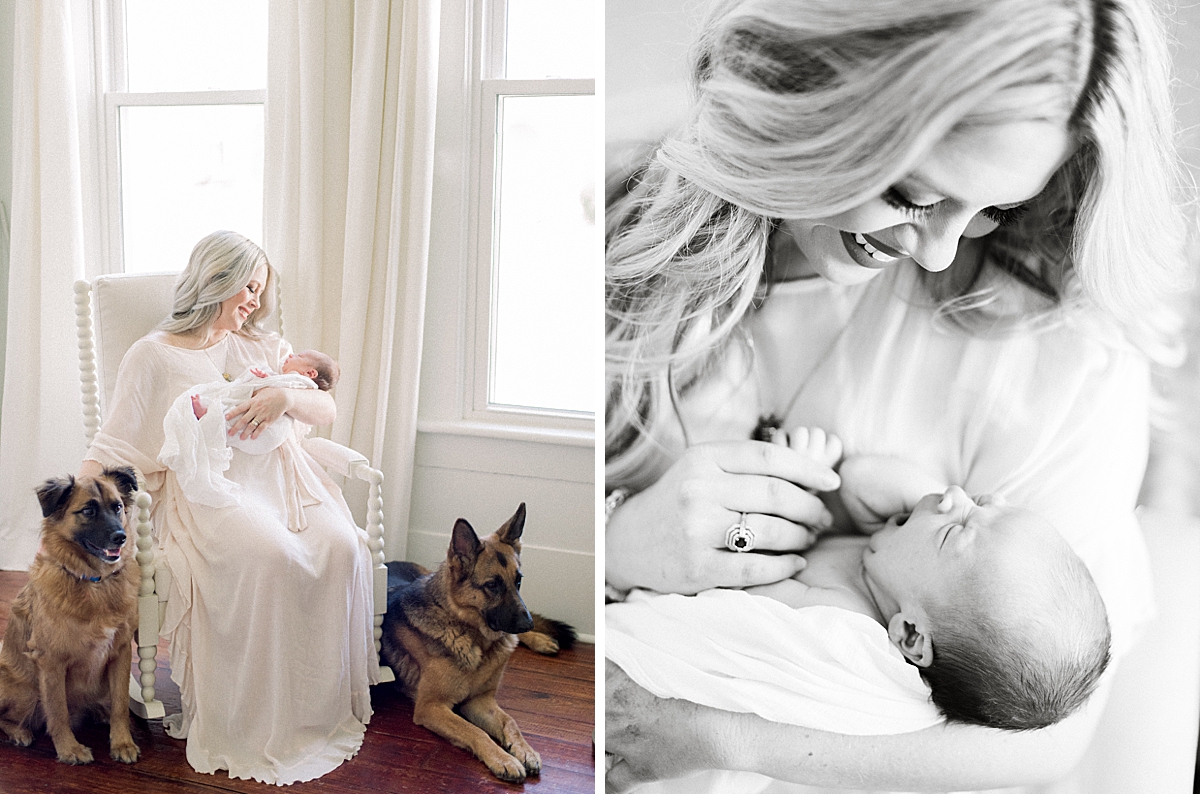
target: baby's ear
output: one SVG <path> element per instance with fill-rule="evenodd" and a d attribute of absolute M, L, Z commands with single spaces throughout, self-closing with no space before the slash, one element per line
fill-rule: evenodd
<path fill-rule="evenodd" d="M 901 612 L 893 616 L 888 625 L 888 637 L 910 663 L 922 667 L 927 667 L 933 662 L 933 648 L 927 622 L 922 618 L 912 619 Z"/>

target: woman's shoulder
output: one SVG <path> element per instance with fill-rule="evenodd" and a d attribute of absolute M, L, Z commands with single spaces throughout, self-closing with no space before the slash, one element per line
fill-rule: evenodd
<path fill-rule="evenodd" d="M 254 334 L 242 333 L 231 334 L 230 338 L 242 346 L 248 348 L 256 348 L 272 352 L 278 351 L 287 344 L 278 332 L 264 330 Z"/>

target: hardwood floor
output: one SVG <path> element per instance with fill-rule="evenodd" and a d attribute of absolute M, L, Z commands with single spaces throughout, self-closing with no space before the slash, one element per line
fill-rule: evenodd
<path fill-rule="evenodd" d="M 318 780 L 289 787 L 286 791 L 337 794 L 356 792 L 439 792 L 509 792 L 521 790 L 543 794 L 593 794 L 595 786 L 592 734 L 594 722 L 594 645 L 583 644 L 556 657 L 542 657 L 521 646 L 510 661 L 498 698 L 544 761 L 542 775 L 517 786 L 494 779 L 479 760 L 411 722 L 412 704 L 390 683 L 373 689 L 374 714 L 358 756 Z M 97 760 L 89 766 L 73 767 L 57 763 L 51 741 L 43 733 L 30 748 L 18 748 L 0 738 L 0 793 L 17 794 L 52 791 L 61 794 L 202 794 L 279 791 L 278 787 L 216 775 L 196 774 L 186 762 L 184 742 L 167 737 L 160 722 L 133 719 L 134 738 L 143 753 L 134 765 L 119 764 L 108 757 L 107 725 L 87 724 L 76 735 L 82 743 L 92 748 Z M 27 579 L 24 573 L 0 571 L 0 632 L 7 623 L 12 599 Z M 170 713 L 179 709 L 178 687 L 169 679 L 164 648 L 159 647 L 157 680 L 158 694 Z"/>

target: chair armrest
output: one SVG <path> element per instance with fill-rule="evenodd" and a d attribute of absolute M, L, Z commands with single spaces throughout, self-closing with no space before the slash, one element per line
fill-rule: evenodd
<path fill-rule="evenodd" d="M 370 468 L 366 457 L 352 449 L 327 439 L 316 437 L 312 437 L 302 440 L 302 448 L 322 466 L 344 477 L 355 477 L 366 478 L 357 473 L 365 466 Z"/>

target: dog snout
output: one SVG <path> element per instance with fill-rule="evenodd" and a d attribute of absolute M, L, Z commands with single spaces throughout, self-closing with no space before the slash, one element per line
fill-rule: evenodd
<path fill-rule="evenodd" d="M 522 633 L 532 629 L 534 624 L 533 619 L 531 614 L 525 606 L 521 604 L 520 615 L 518 615 L 517 626 L 510 632 L 516 634 Z"/>
<path fill-rule="evenodd" d="M 518 634 L 530 630 L 533 626 L 533 618 L 521 599 L 517 598 L 501 604 L 485 613 L 485 617 L 487 624 L 491 630 L 514 634 Z"/>
<path fill-rule="evenodd" d="M 110 534 L 110 541 L 115 546 L 119 546 L 124 544 L 126 539 L 126 532 L 122 529 L 118 529 Z"/>

